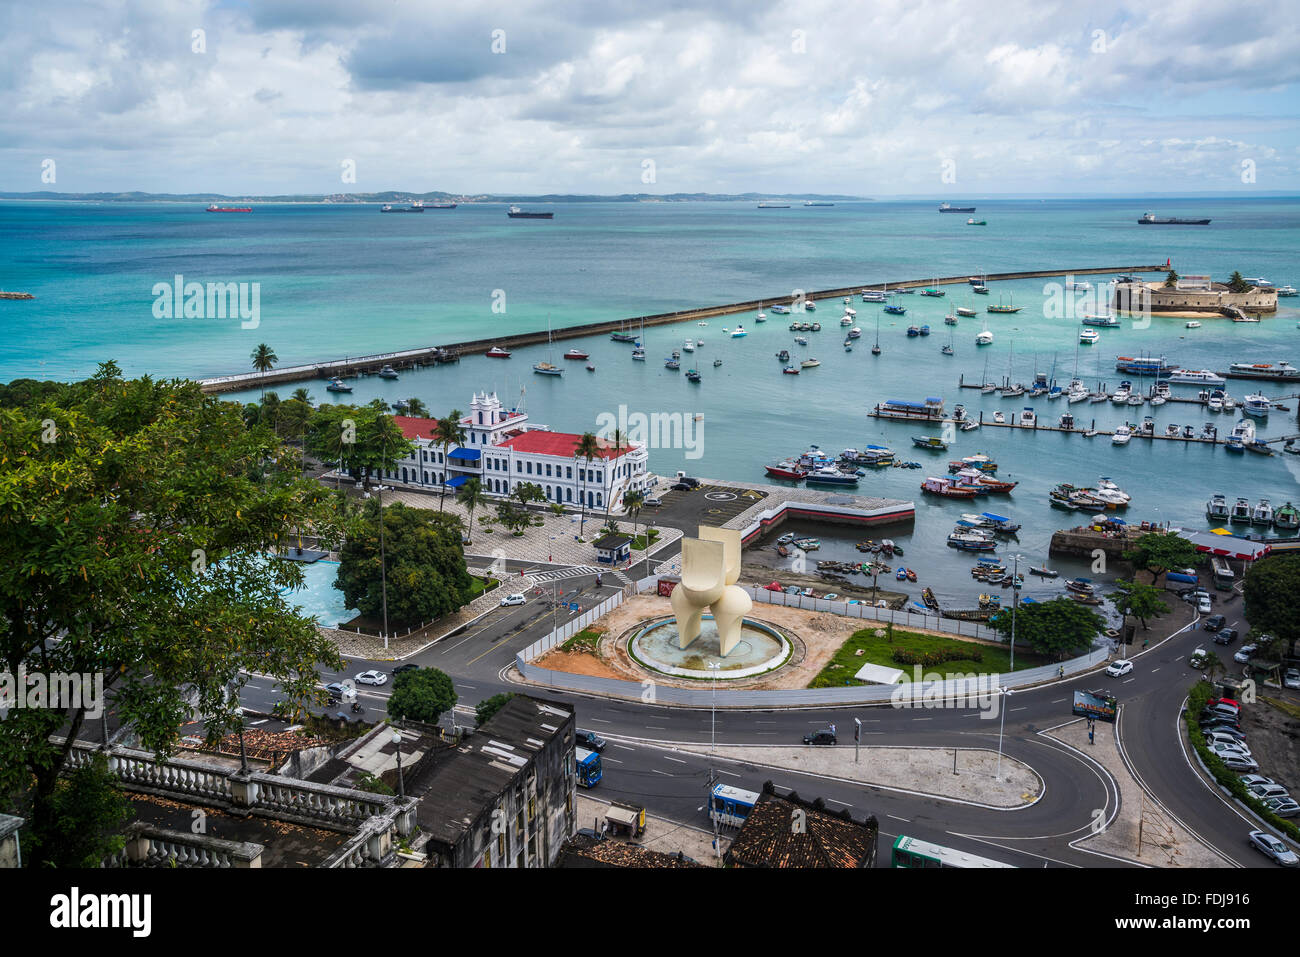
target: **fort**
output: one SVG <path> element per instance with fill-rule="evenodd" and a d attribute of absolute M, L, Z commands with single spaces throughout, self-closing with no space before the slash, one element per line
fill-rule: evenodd
<path fill-rule="evenodd" d="M 1212 282 L 1206 277 L 1181 277 L 1174 287 L 1166 287 L 1163 281 L 1118 283 L 1115 288 L 1114 307 L 1117 311 L 1158 314 L 1217 314 L 1234 319 L 1238 314 L 1255 315 L 1276 313 L 1278 294 L 1276 289 L 1252 286 L 1245 292 L 1235 293 L 1224 283 Z"/>

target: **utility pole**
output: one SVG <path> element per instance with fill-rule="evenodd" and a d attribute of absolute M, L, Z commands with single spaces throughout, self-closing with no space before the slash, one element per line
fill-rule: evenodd
<path fill-rule="evenodd" d="M 386 581 L 386 555 L 384 527 L 384 518 L 382 497 L 383 485 L 381 469 L 381 479 L 378 493 L 379 511 L 378 515 L 379 519 L 381 544 L 381 577 L 383 620 L 383 649 L 388 650 L 388 619 Z"/>
<path fill-rule="evenodd" d="M 998 751 L 997 770 L 995 775 L 995 779 L 1000 781 L 1000 771 L 1002 759 L 1002 754 L 1003 736 L 1005 724 L 1005 719 L 1007 707 L 1007 699 L 1013 692 L 1009 689 L 1005 687 L 1000 689 L 1001 706 L 1000 713 L 1000 724 L 998 742 Z"/>
<path fill-rule="evenodd" d="M 859 718 L 854 717 L 855 731 L 854 737 L 855 741 L 855 764 L 859 763 L 859 757 L 861 730 L 861 722 Z"/>
<path fill-rule="evenodd" d="M 707 667 L 713 672 L 711 714 L 711 731 L 708 805 L 713 826 L 715 854 L 720 862 L 721 858 L 720 840 L 717 817 L 713 812 L 712 801 L 712 792 L 717 776 L 714 764 L 714 759 L 716 744 L 716 691 L 717 673 L 721 665 L 721 661 L 708 663 Z"/>

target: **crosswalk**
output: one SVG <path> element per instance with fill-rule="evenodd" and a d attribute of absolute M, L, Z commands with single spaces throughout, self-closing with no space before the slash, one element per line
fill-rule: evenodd
<path fill-rule="evenodd" d="M 599 574 L 607 578 L 612 577 L 625 585 L 632 582 L 620 569 L 606 567 L 602 568 L 580 565 L 553 571 L 527 574 L 536 585 L 574 578 Z"/>

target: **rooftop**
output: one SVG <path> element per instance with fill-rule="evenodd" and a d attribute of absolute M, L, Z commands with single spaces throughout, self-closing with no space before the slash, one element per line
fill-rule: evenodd
<path fill-rule="evenodd" d="M 650 850 L 640 845 L 626 843 L 611 839 L 601 840 L 579 833 L 565 843 L 556 866 L 567 868 L 609 868 L 618 867 L 641 868 L 696 868 L 705 866 L 687 856 Z"/>
<path fill-rule="evenodd" d="M 593 547 L 599 550 L 615 550 L 630 544 L 633 540 L 631 536 L 623 534 L 610 534 L 602 537 L 593 543 Z"/>
<path fill-rule="evenodd" d="M 735 838 L 727 854 L 727 861 L 734 866 L 768 868 L 857 868 L 873 866 L 879 829 L 873 817 L 861 822 L 846 814 L 828 812 L 813 803 L 801 801 L 793 792 L 785 798 L 765 791 Z M 791 823 L 797 810 L 804 812 L 804 828 L 799 832 Z"/>
<path fill-rule="evenodd" d="M 501 443 L 499 447 L 508 448 L 521 453 L 558 456 L 572 459 L 576 457 L 576 449 L 582 438 L 581 434 L 536 430 L 522 432 Z M 597 439 L 599 450 L 595 458 L 607 460 L 627 455 L 639 448 L 625 443 L 616 450 L 613 443 L 605 440 Z"/>

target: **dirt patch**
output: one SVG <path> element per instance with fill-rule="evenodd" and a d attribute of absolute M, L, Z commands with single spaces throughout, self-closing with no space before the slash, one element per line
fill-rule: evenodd
<path fill-rule="evenodd" d="M 1246 735 L 1253 757 L 1261 767 L 1260 773 L 1288 787 L 1293 794 L 1300 786 L 1300 732 L 1300 720 L 1278 705 L 1286 705 L 1295 713 L 1300 707 L 1300 691 L 1261 686 L 1258 693 L 1257 703 L 1243 709 L 1242 730 Z"/>
<path fill-rule="evenodd" d="M 742 579 L 761 587 L 775 579 L 783 585 L 796 585 L 800 587 L 812 587 L 821 593 L 834 592 L 840 595 L 874 603 L 878 598 L 886 601 L 890 608 L 898 609 L 903 607 L 909 599 L 908 595 L 880 587 L 876 593 L 870 586 L 870 578 L 863 577 L 858 581 L 833 573 L 799 574 L 776 566 L 778 558 L 775 552 L 755 549 L 744 552 L 743 558 Z"/>
<path fill-rule="evenodd" d="M 563 651 L 556 649 L 545 654 L 534 661 L 538 666 L 555 671 L 605 678 L 626 679 L 628 675 L 615 670 L 594 654 L 584 651 Z"/>

